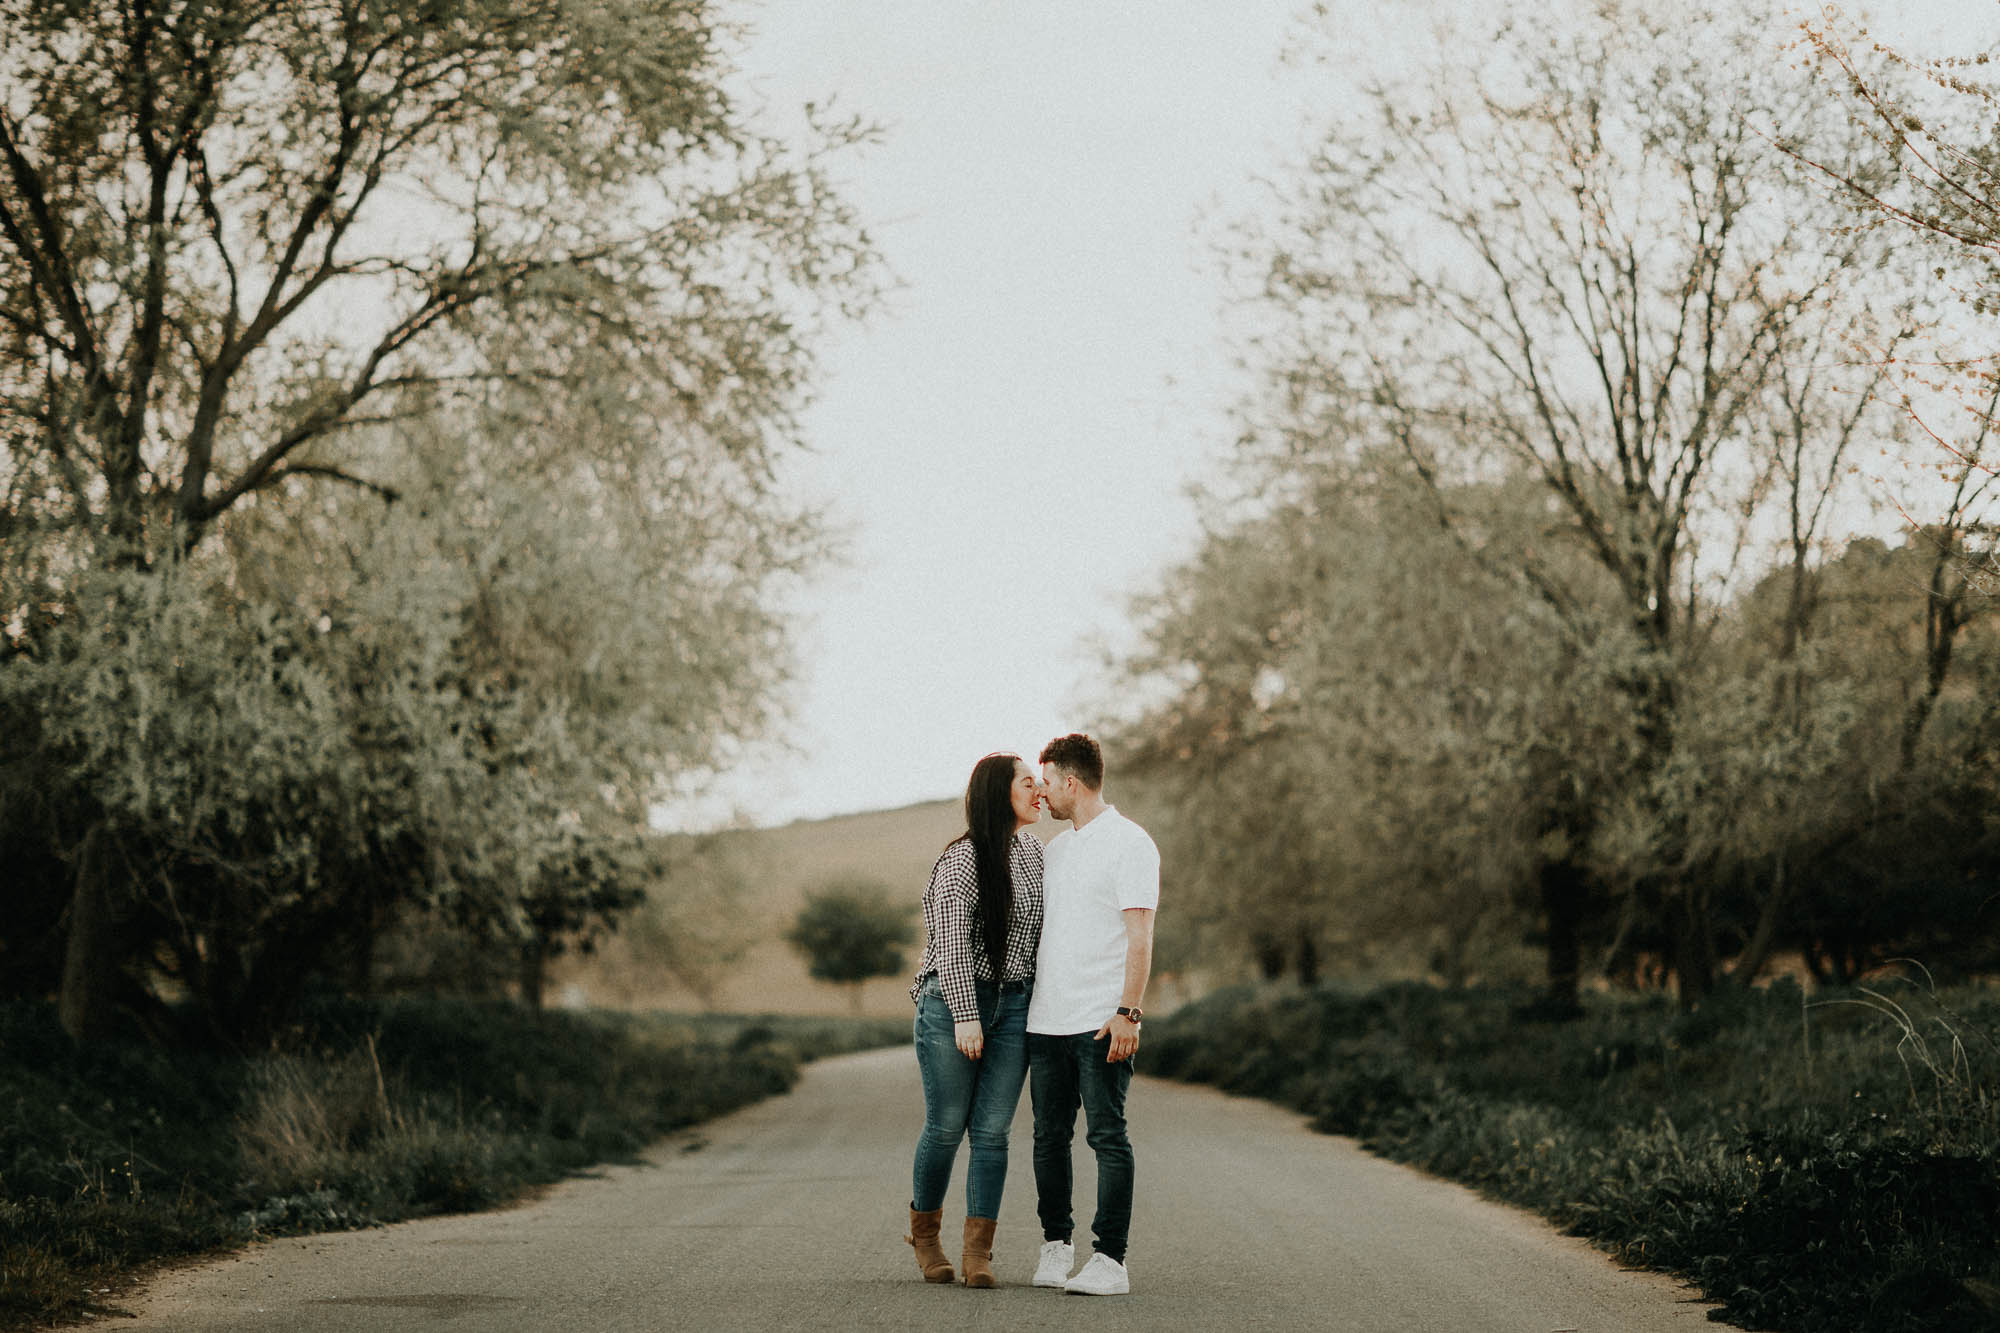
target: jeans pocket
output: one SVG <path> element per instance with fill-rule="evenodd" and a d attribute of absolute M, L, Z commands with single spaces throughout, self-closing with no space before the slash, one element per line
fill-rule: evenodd
<path fill-rule="evenodd" d="M 928 985 L 919 995 L 915 1028 L 923 1040 L 955 1044 L 955 1025 L 947 1003 L 934 986 Z"/>

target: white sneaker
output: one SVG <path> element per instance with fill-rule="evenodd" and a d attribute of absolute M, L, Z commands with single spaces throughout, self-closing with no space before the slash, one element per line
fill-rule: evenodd
<path fill-rule="evenodd" d="M 1071 1242 L 1052 1240 L 1042 1243 L 1039 1262 L 1031 1284 L 1036 1287 L 1063 1288 L 1068 1280 L 1074 1261 L 1074 1247 Z"/>
<path fill-rule="evenodd" d="M 1098 1295 L 1128 1294 L 1130 1289 L 1128 1272 L 1125 1265 L 1102 1254 L 1094 1253 L 1084 1268 L 1064 1285 L 1065 1292 L 1073 1294 Z"/>

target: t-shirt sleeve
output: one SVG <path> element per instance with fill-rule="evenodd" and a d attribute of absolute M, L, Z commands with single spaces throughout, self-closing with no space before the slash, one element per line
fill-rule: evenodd
<path fill-rule="evenodd" d="M 1158 909 L 1160 859 L 1156 844 L 1149 836 L 1141 832 L 1134 840 L 1134 844 L 1118 861 L 1119 869 L 1114 883 L 1119 910 L 1144 909 Z"/>

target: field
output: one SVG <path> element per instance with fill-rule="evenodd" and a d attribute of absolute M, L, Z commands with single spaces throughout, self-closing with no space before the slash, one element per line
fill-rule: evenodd
<path fill-rule="evenodd" d="M 733 831 L 720 836 L 721 850 L 742 878 L 733 904 L 741 919 L 744 953 L 701 993 L 653 961 L 631 941 L 614 938 L 594 956 L 565 960 L 552 969 L 549 994 L 557 1003 L 649 1010 L 798 1014 L 860 1013 L 872 1017 L 906 1017 L 910 1011 L 907 973 L 864 983 L 857 1002 L 847 989 L 812 980 L 801 958 L 781 937 L 812 889 L 832 878 L 855 876 L 875 880 L 919 917 L 921 898 L 935 855 L 964 828 L 960 802 L 952 799 L 887 810 L 795 823 L 774 829 Z M 910 971 L 919 956 L 920 944 L 909 951 Z M 1048 837 L 1057 827 L 1045 822 Z"/>
<path fill-rule="evenodd" d="M 630 1011 L 857 1015 L 906 1019 L 912 1012 L 907 988 L 922 950 L 920 902 L 935 856 L 965 828 L 960 800 L 949 799 L 719 835 L 718 849 L 741 878 L 732 900 L 739 917 L 741 954 L 726 967 L 717 968 L 704 991 L 688 984 L 651 954 L 644 930 L 628 928 L 602 944 L 593 955 L 561 959 L 550 969 L 549 1001 L 568 1007 L 607 1007 Z M 812 980 L 803 959 L 781 938 L 811 891 L 830 879 L 870 878 L 908 907 L 917 935 L 897 976 L 871 980 L 859 988 L 858 1002 L 848 989 Z M 1163 1013 L 1211 988 L 1219 978 L 1206 972 L 1156 972 L 1148 996 L 1148 1009 Z M 1069 825 L 1046 818 L 1033 831 L 1046 842 Z M 1131 807 L 1143 823 L 1149 807 L 1137 799 Z M 1170 875 L 1162 893 L 1171 893 Z"/>

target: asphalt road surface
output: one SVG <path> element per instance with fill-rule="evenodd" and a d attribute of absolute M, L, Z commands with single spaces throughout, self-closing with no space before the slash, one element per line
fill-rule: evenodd
<path fill-rule="evenodd" d="M 565 1183 L 517 1209 L 270 1243 L 225 1260 L 162 1275 L 125 1304 L 137 1322 L 112 1325 L 186 1333 L 220 1330 L 454 1330 L 1084 1329 L 1092 1333 L 1169 1329 L 1435 1330 L 1439 1333 L 1662 1333 L 1713 1329 L 1702 1306 L 1671 1279 L 1629 1271 L 1531 1217 L 1305 1129 L 1298 1116 L 1262 1103 L 1147 1078 L 1135 1081 L 1128 1110 L 1138 1167 L 1128 1297 L 1087 1298 L 1029 1286 L 1038 1248 L 1026 1096 L 1017 1123 L 994 1259 L 1001 1286 L 990 1292 L 924 1284 L 905 1243 L 910 1157 L 922 1116 L 913 1054 L 900 1048 L 809 1065 L 797 1090 L 658 1145 L 644 1162 Z M 1087 1245 L 1094 1177 L 1079 1125 L 1077 1188 L 1079 1260 Z M 958 1260 L 964 1148 L 946 1210 L 947 1251 Z"/>

